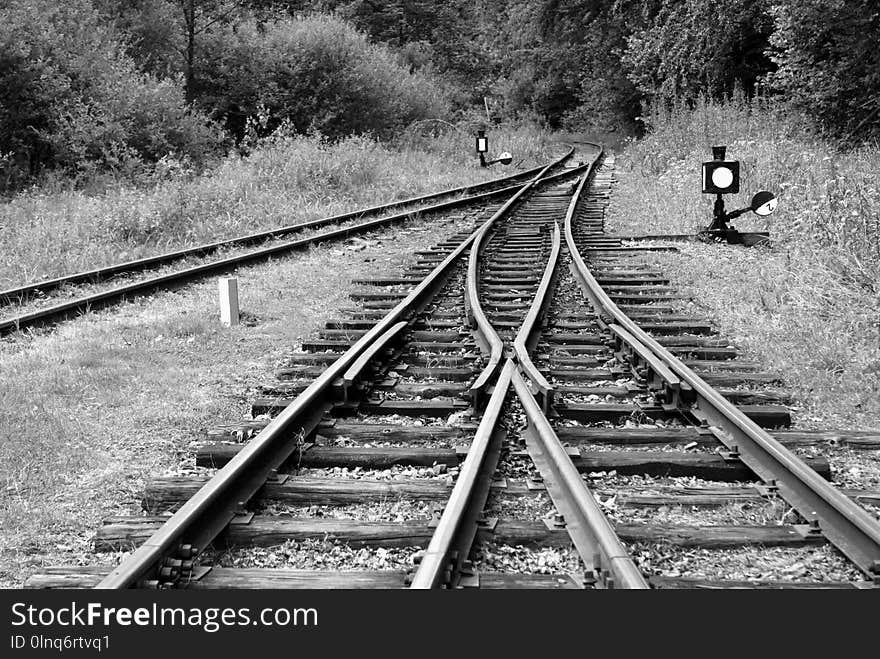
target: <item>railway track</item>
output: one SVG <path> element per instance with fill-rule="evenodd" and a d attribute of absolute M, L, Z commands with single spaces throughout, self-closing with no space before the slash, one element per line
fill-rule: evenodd
<path fill-rule="evenodd" d="M 826 442 L 828 434 L 777 430 L 790 422 L 784 392 L 774 387 L 775 375 L 754 371 L 705 321 L 677 313 L 664 278 L 646 262 L 652 247 L 631 247 L 603 234 L 602 218 L 611 183 L 611 163 L 592 148 L 587 169 L 572 167 L 549 182 L 541 171 L 496 210 L 418 257 L 403 275 L 365 279 L 351 298 L 357 303 L 294 354 L 253 406 L 254 419 L 214 431 L 195 457 L 202 474 L 155 480 L 144 494 L 144 516 L 108 519 L 95 538 L 96 550 L 135 550 L 116 567 L 52 568 L 28 581 L 29 587 L 352 588 L 480 588 L 867 587 L 878 584 L 880 522 L 859 505 L 880 505 L 880 492 L 840 490 L 829 483 L 828 460 L 796 458 L 791 447 Z M 850 579 L 737 582 L 730 579 L 657 576 L 649 567 L 651 552 L 691 548 L 724 550 L 756 546 L 827 551 L 832 546 L 850 561 Z M 785 508 L 786 524 L 678 524 L 660 510 L 728 510 L 731 506 Z M 837 441 L 859 443 L 862 435 L 836 433 Z M 624 510 L 642 511 L 633 523 Z"/>
<path fill-rule="evenodd" d="M 447 190 L 294 225 L 259 232 L 46 280 L 34 282 L 0 291 L 0 336 L 29 328 L 56 323 L 73 316 L 159 290 L 177 287 L 209 275 L 230 271 L 240 266 L 273 258 L 322 242 L 343 239 L 389 225 L 457 208 L 489 203 L 512 193 L 517 187 L 516 182 L 533 176 L 546 167 L 539 167 L 475 185 Z M 552 163 L 551 170 L 569 158 L 569 152 Z M 301 238 L 286 240 L 292 234 L 301 234 Z M 208 259 L 219 254 L 220 258 Z"/>

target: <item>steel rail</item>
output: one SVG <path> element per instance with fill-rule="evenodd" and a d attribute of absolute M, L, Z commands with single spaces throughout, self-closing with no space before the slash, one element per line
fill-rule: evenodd
<path fill-rule="evenodd" d="M 474 407 L 478 408 L 492 380 L 500 367 L 503 356 L 504 343 L 489 321 L 480 303 L 478 287 L 479 275 L 479 260 L 485 236 L 497 220 L 507 214 L 526 192 L 542 182 L 542 178 L 549 166 L 525 185 L 488 220 L 478 232 L 469 256 L 468 271 L 465 294 L 465 305 L 467 316 L 481 351 L 489 357 L 488 365 L 470 387 L 469 392 Z M 587 167 L 582 165 L 564 174 L 571 176 Z M 574 147 L 571 147 L 568 156 L 574 152 Z"/>
<path fill-rule="evenodd" d="M 98 584 L 97 588 L 128 588 L 145 581 L 159 583 L 158 577 L 176 577 L 172 570 L 180 570 L 182 566 L 192 569 L 192 559 L 220 533 L 273 473 L 295 451 L 300 440 L 315 428 L 325 412 L 332 408 L 332 392 L 337 383 L 344 383 L 347 375 L 354 379 L 367 362 L 358 359 L 378 342 L 385 343 L 401 332 L 400 322 L 410 321 L 426 306 L 445 280 L 453 266 L 488 225 L 498 217 L 498 213 L 470 235 L 439 264 L 398 304 L 319 376 L 170 518 L 148 540 Z M 541 169 L 538 175 L 523 186 L 502 208 L 508 208 L 549 169 L 570 157 L 575 149 L 571 148 L 563 157 Z"/>
<path fill-rule="evenodd" d="M 481 230 L 478 235 L 471 250 L 468 267 L 468 274 L 465 295 L 465 302 L 471 326 L 481 351 L 489 357 L 487 366 L 471 386 L 470 391 L 471 399 L 476 408 L 494 376 L 501 362 L 504 345 L 500 337 L 490 323 L 479 301 L 478 283 L 479 251 L 485 231 Z"/>
<path fill-rule="evenodd" d="M 445 280 L 452 267 L 472 244 L 482 227 L 469 236 L 425 277 L 407 296 L 319 376 L 274 419 L 248 443 L 146 541 L 95 587 L 102 589 L 130 588 L 144 582 L 159 584 L 159 578 L 175 578 L 174 570 L 192 570 L 192 559 L 214 540 L 270 477 L 296 449 L 299 442 L 315 428 L 325 412 L 332 408 L 332 392 L 334 385 L 379 338 L 400 330 L 395 325 L 404 320 L 410 321 L 426 306 Z"/>
<path fill-rule="evenodd" d="M 514 340 L 514 355 L 517 362 L 539 394 L 542 410 L 547 413 L 552 403 L 554 389 L 535 365 L 529 354 L 535 347 L 540 336 L 543 318 L 551 298 L 552 287 L 561 249 L 560 229 L 558 223 L 554 222 L 551 253 L 531 305 Z"/>
<path fill-rule="evenodd" d="M 749 418 L 643 330 L 610 299 L 589 270 L 574 240 L 571 217 L 567 217 L 565 228 L 566 242 L 572 258 L 572 272 L 599 315 L 600 321 L 607 325 L 616 324 L 631 335 L 626 340 L 639 350 L 635 343 L 640 343 L 660 359 L 693 392 L 688 394 L 690 402 L 684 400 L 685 409 L 708 426 L 716 437 L 763 481 L 774 489 L 806 519 L 819 528 L 826 538 L 876 583 L 880 583 L 880 522 L 823 478 Z"/>
<path fill-rule="evenodd" d="M 264 260 L 275 255 L 313 245 L 325 240 L 331 240 L 366 231 L 394 222 L 401 221 L 425 212 L 431 212 L 469 204 L 518 190 L 522 186 L 513 186 L 482 195 L 455 200 L 407 213 L 379 218 L 355 225 L 339 228 L 309 237 L 268 246 L 237 256 L 233 256 L 169 273 L 126 284 L 0 321 L 0 336 L 36 325 L 42 325 L 68 317 L 77 312 L 82 312 L 108 305 L 119 300 L 194 280 L 211 273 L 227 271 L 252 261 Z M 573 148 L 565 154 L 540 170 L 541 174 L 561 164 L 571 156 Z M 571 175 L 574 170 L 545 177 L 545 181 L 557 180 Z"/>
<path fill-rule="evenodd" d="M 520 371 L 516 369 L 512 375 L 512 382 L 528 419 L 526 438 L 533 458 L 540 469 L 547 490 L 556 507 L 565 519 L 566 529 L 589 571 L 597 577 L 595 585 L 606 588 L 645 589 L 649 587 L 584 481 L 534 397 Z"/>
<path fill-rule="evenodd" d="M 689 385 L 682 383 L 680 378 L 655 354 L 647 347 L 640 342 L 629 332 L 615 323 L 607 325 L 607 329 L 612 332 L 618 345 L 617 353 L 619 357 L 640 369 L 638 375 L 646 381 L 648 387 L 653 390 L 663 389 L 664 395 L 663 405 L 674 409 L 686 405 L 688 401 L 692 399 L 692 390 Z M 644 364 L 644 367 L 637 366 L 638 363 Z"/>
<path fill-rule="evenodd" d="M 550 299 L 550 294 L 555 278 L 556 269 L 561 251 L 559 229 L 558 223 L 554 223 L 554 231 L 552 251 L 540 283 L 529 311 L 514 341 L 514 357 L 536 390 L 543 410 L 548 413 L 552 404 L 554 388 L 546 379 L 532 361 L 530 355 L 539 336 L 540 326 L 537 322 L 542 319 Z M 602 156 L 603 151 L 600 145 L 593 144 L 597 147 L 597 153 L 585 167 L 585 171 L 581 179 L 576 183 L 576 187 L 566 211 L 564 222 L 569 222 L 575 211 L 584 186 L 595 171 L 595 165 Z"/>
<path fill-rule="evenodd" d="M 348 402 L 351 398 L 351 389 L 363 374 L 369 363 L 403 333 L 408 326 L 407 321 L 400 321 L 379 337 L 363 352 L 359 356 L 351 366 L 346 370 L 341 379 L 341 385 L 343 389 L 343 402 Z"/>
<path fill-rule="evenodd" d="M 561 251 L 560 225 L 554 221 L 552 248 L 531 305 L 514 340 L 514 357 L 519 368 L 511 378 L 528 420 L 525 436 L 529 453 L 542 475 L 547 490 L 566 523 L 566 529 L 594 580 L 596 587 L 644 589 L 648 586 L 565 450 L 546 416 L 552 403 L 553 387 L 534 364 L 529 354 L 536 348 L 542 327 L 541 321 L 552 296 L 552 290 Z M 580 181 L 567 208 L 566 217 L 572 217 L 583 189 Z M 590 178 L 595 163 L 601 155 L 601 149 L 584 175 L 583 182 Z M 537 398 L 531 387 L 537 390 Z"/>
<path fill-rule="evenodd" d="M 488 486 L 497 463 L 504 434 L 496 428 L 505 397 L 509 388 L 512 374 L 517 365 L 509 359 L 498 378 L 449 500 L 411 583 L 412 589 L 425 589 L 443 586 L 455 586 L 473 543 L 477 529 L 476 525 L 488 495 Z M 472 403 L 478 410 L 481 397 L 492 380 L 501 362 L 504 344 L 490 323 L 481 306 L 478 293 L 479 261 L 483 240 L 495 222 L 510 211 L 518 199 L 532 186 L 547 181 L 539 175 L 489 219 L 478 232 L 470 251 L 465 296 L 465 304 L 470 322 L 482 351 L 489 354 L 489 361 L 470 389 Z M 580 166 L 565 174 L 570 175 L 585 168 Z M 557 248 L 560 243 L 557 229 Z"/>
<path fill-rule="evenodd" d="M 512 361 L 508 360 L 499 377 L 453 488 L 434 533 L 415 573 L 410 588 L 415 589 L 428 589 L 450 584 L 466 559 L 476 534 L 477 517 L 482 512 L 489 489 L 488 485 L 497 464 L 503 436 L 496 428 L 515 367 Z"/>
<path fill-rule="evenodd" d="M 379 213 L 402 207 L 459 194 L 471 195 L 478 193 L 493 195 L 499 195 L 513 188 L 509 187 L 485 193 L 487 189 L 506 182 L 531 176 L 543 169 L 545 164 L 534 168 L 474 185 L 455 188 L 361 209 L 306 222 L 253 233 L 143 258 L 27 284 L 0 292 L 0 305 L 8 304 L 31 293 L 49 291 L 63 285 L 97 281 L 119 274 L 143 270 L 193 255 L 204 255 L 226 247 L 249 244 L 294 233 Z M 399 217 L 448 208 L 444 203 L 430 207 L 416 209 L 394 216 Z M 461 203 L 461 200 L 452 200 L 452 204 Z"/>

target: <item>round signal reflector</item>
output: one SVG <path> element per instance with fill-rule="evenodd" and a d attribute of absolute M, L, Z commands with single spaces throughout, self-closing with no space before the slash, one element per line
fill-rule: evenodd
<path fill-rule="evenodd" d="M 767 216 L 773 213 L 777 207 L 778 201 L 774 194 L 768 191 L 760 191 L 752 197 L 750 206 L 752 211 L 759 216 Z"/>
<path fill-rule="evenodd" d="M 718 167 L 712 171 L 711 178 L 713 184 L 719 188 L 725 188 L 730 187 L 733 182 L 734 178 L 733 172 L 728 167 Z"/>
<path fill-rule="evenodd" d="M 778 203 L 778 199 L 774 198 L 759 206 L 754 212 L 760 216 L 766 216 L 772 214 L 775 210 Z"/>

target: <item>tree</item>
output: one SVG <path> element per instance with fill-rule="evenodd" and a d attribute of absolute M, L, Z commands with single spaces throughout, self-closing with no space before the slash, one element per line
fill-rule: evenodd
<path fill-rule="evenodd" d="M 880 138 L 880 52 L 876 38 L 880 31 L 880 7 L 875 0 L 775 0 L 771 9 L 775 30 L 770 40 L 772 58 L 778 69 L 766 77 L 766 82 L 785 104 L 807 116 L 825 130 L 846 139 Z"/>
<path fill-rule="evenodd" d="M 657 12 L 646 17 L 646 24 L 628 36 L 623 61 L 630 79 L 646 99 L 664 102 L 680 101 L 691 102 L 701 95 L 718 97 L 731 93 L 738 84 L 749 94 L 753 93 L 758 79 L 770 70 L 771 64 L 765 53 L 772 27 L 765 0 L 732 0 L 722 3 L 713 3 L 702 0 L 663 0 Z"/>
<path fill-rule="evenodd" d="M 314 16 L 305 18 L 290 18 L 262 24 L 250 19 L 215 33 L 201 42 L 203 60 L 198 90 L 199 104 L 219 119 L 223 117 L 230 132 L 239 137 L 243 135 L 248 119 L 260 113 L 267 116 L 266 128 L 270 130 L 283 122 L 297 132 L 317 131 L 331 138 L 357 133 L 372 133 L 383 137 L 417 119 L 442 117 L 446 109 L 443 85 L 434 78 L 407 70 L 386 47 L 370 43 L 364 35 L 337 18 Z"/>
<path fill-rule="evenodd" d="M 175 81 L 158 79 L 140 70 L 125 52 L 112 25 L 103 21 L 87 0 L 58 3 L 48 0 L 9 0 L 0 29 L 0 86 L 5 92 L 0 98 L 0 152 L 4 157 L 4 187 L 11 188 L 47 168 L 61 168 L 75 174 L 88 175 L 94 171 L 110 169 L 126 171 L 157 160 L 170 152 L 202 162 L 221 145 L 220 135 L 204 115 L 189 110 Z"/>
<path fill-rule="evenodd" d="M 187 102 L 191 104 L 196 99 L 196 38 L 207 31 L 213 26 L 227 22 L 242 8 L 242 0 L 176 0 L 181 10 L 184 29 L 185 46 L 182 50 L 184 61 L 185 85 L 185 95 Z"/>

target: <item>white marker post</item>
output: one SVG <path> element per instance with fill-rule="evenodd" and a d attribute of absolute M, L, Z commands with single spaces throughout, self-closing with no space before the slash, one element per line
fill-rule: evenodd
<path fill-rule="evenodd" d="M 227 278 L 219 278 L 218 281 L 220 304 L 220 319 L 222 324 L 226 326 L 235 326 L 239 325 L 240 316 L 238 294 L 237 278 L 231 277 Z"/>

